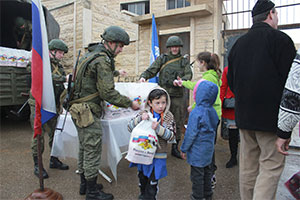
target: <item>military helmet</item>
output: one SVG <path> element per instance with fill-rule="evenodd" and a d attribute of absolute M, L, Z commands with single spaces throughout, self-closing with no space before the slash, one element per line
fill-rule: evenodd
<path fill-rule="evenodd" d="M 63 53 L 67 53 L 68 51 L 68 47 L 62 40 L 58 39 L 52 39 L 49 43 L 49 50 L 60 50 L 65 52 Z"/>
<path fill-rule="evenodd" d="M 20 27 L 24 25 L 25 23 L 25 19 L 21 17 L 17 17 L 15 20 L 15 25 L 18 27 Z"/>
<path fill-rule="evenodd" d="M 101 36 L 105 41 L 112 42 L 121 42 L 125 44 L 123 45 L 129 45 L 129 36 L 127 32 L 122 28 L 118 26 L 109 26 L 109 27 L 105 29 L 103 34 Z"/>
<path fill-rule="evenodd" d="M 166 43 L 166 47 L 168 48 L 171 47 L 178 46 L 182 47 L 183 45 L 183 43 L 181 39 L 179 38 L 181 37 L 175 36 L 170 36 L 167 41 Z"/>

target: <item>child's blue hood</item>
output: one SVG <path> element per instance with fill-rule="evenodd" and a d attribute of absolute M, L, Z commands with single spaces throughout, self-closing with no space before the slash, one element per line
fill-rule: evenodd
<path fill-rule="evenodd" d="M 206 106 L 211 106 L 215 103 L 218 93 L 218 89 L 217 85 L 209 81 L 205 80 L 201 82 L 196 89 L 196 105 L 199 106 L 203 106 L 208 107 Z"/>

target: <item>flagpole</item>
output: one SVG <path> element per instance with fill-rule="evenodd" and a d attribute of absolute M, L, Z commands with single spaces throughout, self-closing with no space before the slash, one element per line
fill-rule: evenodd
<path fill-rule="evenodd" d="M 40 137 L 42 136 L 38 135 L 37 136 L 37 141 L 38 157 L 38 162 L 39 174 L 40 190 L 40 191 L 44 191 L 44 185 L 43 170 L 43 164 L 42 160 L 41 147 L 41 139 Z"/>

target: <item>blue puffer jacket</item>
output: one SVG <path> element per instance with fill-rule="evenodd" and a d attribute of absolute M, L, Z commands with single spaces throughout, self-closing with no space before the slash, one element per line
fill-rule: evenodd
<path fill-rule="evenodd" d="M 190 165 L 198 167 L 205 167 L 211 163 L 214 149 L 215 131 L 217 127 L 218 121 L 218 116 L 213 106 L 218 94 L 218 89 L 217 85 L 211 82 L 205 80 L 201 82 L 196 90 L 196 106 L 190 114 L 187 128 L 181 148 L 182 152 L 187 154 L 187 161 Z"/>

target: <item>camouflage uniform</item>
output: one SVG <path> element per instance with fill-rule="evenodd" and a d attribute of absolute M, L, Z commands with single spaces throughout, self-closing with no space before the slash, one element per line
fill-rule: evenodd
<path fill-rule="evenodd" d="M 95 122 L 91 125 L 82 129 L 76 124 L 76 120 L 74 120 L 78 131 L 80 146 L 79 160 L 78 167 L 80 172 L 84 172 L 86 179 L 90 179 L 98 175 L 98 170 L 100 165 L 101 155 L 101 144 L 102 130 L 100 124 L 100 118 L 104 109 L 104 100 L 114 105 L 121 107 L 131 107 L 131 100 L 124 96 L 114 89 L 114 73 L 115 69 L 113 56 L 101 43 L 98 48 L 95 50 L 86 54 L 80 61 L 76 75 L 75 88 L 72 101 L 92 94 L 98 92 L 98 96 L 90 100 L 83 102 L 88 104 L 92 112 Z M 84 63 L 85 65 L 80 65 L 84 60 L 93 56 L 97 57 L 88 63 Z M 82 82 L 81 87 L 79 82 Z"/>
<path fill-rule="evenodd" d="M 31 50 L 32 40 L 32 26 L 31 21 L 23 19 L 22 17 L 17 17 L 15 21 L 14 33 L 14 37 L 16 42 L 16 45 L 18 49 L 24 49 L 29 51 Z"/>
<path fill-rule="evenodd" d="M 115 70 L 114 61 L 113 57 L 105 48 L 102 44 L 96 44 L 91 46 L 88 49 L 89 53 L 88 51 L 80 61 L 81 64 L 83 60 L 88 58 L 92 56 L 97 56 L 98 54 L 102 52 L 106 54 L 101 56 L 103 57 L 108 56 L 108 58 L 105 58 L 106 64 L 105 68 L 111 69 L 113 76 L 118 76 L 119 72 Z M 88 103 L 94 110 L 93 114 L 97 116 L 95 117 L 94 115 L 94 119 L 98 119 L 100 118 L 104 108 L 103 107 L 103 102 L 99 104 L 98 102 L 103 101 L 100 97 L 98 98 L 92 99 L 92 102 Z M 83 166 L 85 165 L 83 164 L 84 160 L 83 159 L 84 149 L 82 145 L 80 145 L 79 148 L 78 167 L 79 173 L 83 173 L 84 171 Z M 88 127 L 91 131 L 93 133 L 95 129 L 98 135 L 99 134 L 100 140 L 102 136 L 101 127 L 101 125 L 99 130 L 98 128 L 97 128 L 100 124 L 100 120 L 97 120 L 94 124 Z M 79 95 L 78 88 L 76 88 L 74 94 L 73 100 L 81 98 L 83 96 L 87 96 L 92 93 L 88 93 Z M 78 133 L 79 132 L 83 132 L 84 130 L 89 131 L 87 128 L 81 128 L 77 126 Z M 126 105 L 123 105 L 123 107 L 129 107 L 131 104 L 131 100 L 129 104 L 126 99 Z M 105 87 L 109 88 L 112 86 L 106 85 L 108 86 L 102 86 Z M 102 144 L 101 140 L 96 142 Z M 101 154 L 101 148 L 98 149 L 100 149 L 99 154 L 100 156 Z M 81 90 L 86 91 L 86 87 Z M 84 140 L 84 138 L 78 139 L 80 140 Z M 101 65 L 98 59 L 97 61 Z M 80 138 L 80 136 L 82 134 L 78 134 Z M 93 86 L 95 87 L 96 82 Z M 102 158 L 99 158 L 99 162 L 100 160 Z M 92 70 L 96 70 L 98 69 L 94 69 Z M 111 83 L 111 79 L 110 81 L 110 85 Z M 97 166 L 98 170 L 99 166 Z M 116 96 L 112 97 L 115 98 Z M 118 101 L 117 98 L 116 101 Z M 91 87 L 90 85 L 89 88 Z M 110 96 L 109 99 L 111 98 Z"/>
<path fill-rule="evenodd" d="M 104 42 L 90 47 L 88 52 L 81 59 L 77 68 L 73 96 L 71 103 L 70 112 L 77 128 L 79 140 L 79 145 L 78 168 L 81 177 L 80 192 L 81 193 L 83 187 L 87 188 L 86 199 L 113 199 L 113 195 L 105 193 L 99 189 L 96 183 L 101 160 L 102 140 L 102 131 L 100 119 L 103 114 L 105 103 L 104 105 L 104 100 L 119 107 L 132 107 L 132 101 L 127 97 L 122 95 L 115 89 L 114 80 L 114 76 L 120 75 L 115 69 L 114 59 L 116 51 L 104 46 L 108 42 L 115 42 L 115 44 L 121 43 L 125 45 L 129 45 L 129 36 L 121 27 L 112 26 L 107 28 L 101 36 L 104 40 Z M 89 118 L 90 115 L 93 121 L 87 124 L 82 124 L 80 119 Z M 80 112 L 76 114 L 77 113 L 72 110 L 80 108 Z"/>
<path fill-rule="evenodd" d="M 52 59 L 51 57 L 50 59 L 52 76 L 54 93 L 55 100 L 56 106 L 56 115 L 44 124 L 42 126 L 42 133 L 40 138 L 41 140 L 41 153 L 45 152 L 44 151 L 44 136 L 46 132 L 49 137 L 49 146 L 51 150 L 52 146 L 56 125 L 58 117 L 61 112 L 60 98 L 61 94 L 64 90 L 64 83 L 66 80 L 66 75 L 64 71 L 63 66 L 61 65 L 59 60 L 55 58 L 54 54 Z M 32 139 L 31 146 L 34 163 L 34 174 L 39 177 L 38 160 L 37 137 Z M 49 46 L 49 50 L 60 50 L 66 53 L 68 52 L 68 48 L 64 42 L 58 39 L 50 40 Z M 56 168 L 64 170 L 67 170 L 69 167 L 61 162 L 58 158 L 51 156 L 50 159 L 50 168 Z M 34 129 L 35 107 L 35 100 L 30 91 L 29 103 L 31 111 L 30 120 L 34 136 Z M 48 174 L 44 168 L 42 173 L 44 178 L 48 178 Z M 29 66 L 27 71 L 31 71 L 31 67 Z"/>
<path fill-rule="evenodd" d="M 52 75 L 54 92 L 55 93 L 56 111 L 57 113 L 55 117 L 45 123 L 42 127 L 41 148 L 41 153 L 45 152 L 44 151 L 44 136 L 45 132 L 48 133 L 49 139 L 49 144 L 50 150 L 52 147 L 53 139 L 57 121 L 57 119 L 61 110 L 60 100 L 60 96 L 64 89 L 64 85 L 63 84 L 66 80 L 66 75 L 62 66 L 57 59 L 51 58 L 50 57 Z M 34 132 L 34 128 L 35 106 L 35 101 L 32 95 L 30 94 L 29 104 L 31 109 L 31 113 L 30 120 L 33 132 Z M 37 151 L 37 138 L 33 138 L 32 141 L 31 147 L 33 156 L 37 156 L 38 152 Z"/>

